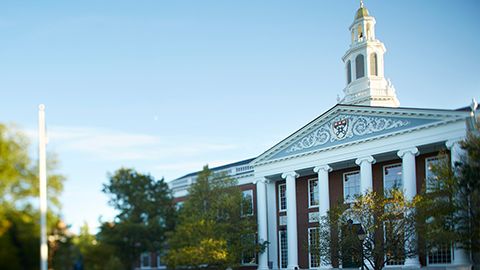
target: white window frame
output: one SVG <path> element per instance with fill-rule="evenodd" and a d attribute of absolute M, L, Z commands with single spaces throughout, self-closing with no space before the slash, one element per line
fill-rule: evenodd
<path fill-rule="evenodd" d="M 288 266 L 288 242 L 287 231 L 285 230 L 279 230 L 278 233 L 278 239 L 279 257 L 279 269 L 286 269 Z M 283 259 L 282 252 L 282 246 L 281 241 L 282 243 L 282 236 L 281 238 L 282 232 L 285 233 L 286 253 L 287 255 L 285 259 L 287 266 L 283 268 L 282 267 L 282 257 Z"/>
<path fill-rule="evenodd" d="M 140 259 L 140 268 L 143 269 L 151 269 L 152 265 L 151 259 L 151 255 L 150 252 L 143 252 L 142 254 L 141 252 Z M 144 263 L 143 258 L 145 255 L 148 256 L 148 266 L 145 266 Z"/>
<path fill-rule="evenodd" d="M 286 187 L 286 183 L 283 183 L 278 185 L 278 211 L 281 212 L 285 212 L 287 211 L 287 207 L 286 198 L 287 196 L 286 191 L 287 193 Z M 285 207 L 286 208 L 282 209 L 282 203 L 281 188 L 284 187 L 285 187 L 285 194 L 284 192 L 285 198 Z"/>
<path fill-rule="evenodd" d="M 402 174 L 401 185 L 400 190 L 403 190 L 404 186 L 403 171 L 403 165 L 400 161 L 400 163 L 389 164 L 382 167 L 383 177 L 383 185 L 384 193 L 387 192 L 386 183 L 385 179 L 386 175 L 385 173 L 387 168 L 391 167 L 395 167 L 400 166 L 400 167 Z"/>
<path fill-rule="evenodd" d="M 319 199 L 320 201 L 319 192 L 319 183 L 318 178 L 312 178 L 308 180 L 308 204 L 309 208 L 318 208 L 319 206 Z M 312 182 L 315 181 L 317 182 L 317 186 L 316 190 L 313 191 L 314 194 L 317 193 L 317 204 L 312 204 L 311 197 L 312 194 L 311 185 L 310 183 Z"/>
<path fill-rule="evenodd" d="M 318 269 L 321 267 L 321 263 L 322 263 L 320 255 L 319 256 L 318 254 L 319 258 L 318 266 L 312 266 L 312 254 L 310 250 L 311 242 L 312 244 L 311 235 L 311 231 L 316 230 L 318 230 L 317 234 L 321 233 L 319 232 L 320 228 L 318 227 L 311 227 L 309 228 L 308 229 L 308 240 L 309 238 L 308 245 L 309 249 L 308 253 L 309 269 Z"/>
<path fill-rule="evenodd" d="M 356 171 L 351 171 L 343 173 L 342 181 L 343 191 L 344 202 L 346 203 L 350 203 L 354 201 L 354 198 L 346 198 L 345 185 L 345 179 L 347 175 L 358 174 L 359 176 L 359 184 L 361 184 L 361 178 L 360 180 L 361 175 L 360 174 L 360 170 L 354 170 Z M 362 194 L 361 193 L 361 191 L 359 191 L 358 195 Z"/>
<path fill-rule="evenodd" d="M 253 216 L 254 214 L 254 194 L 253 189 L 242 190 L 242 199 L 241 212 L 241 216 Z M 243 199 L 244 201 L 246 197 L 243 195 L 247 193 L 248 192 L 250 196 L 250 213 L 244 213 L 244 208 Z"/>

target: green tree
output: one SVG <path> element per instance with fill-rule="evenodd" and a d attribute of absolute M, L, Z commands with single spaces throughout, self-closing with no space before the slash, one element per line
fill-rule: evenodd
<path fill-rule="evenodd" d="M 165 259 L 168 266 L 173 269 L 187 268 L 192 269 L 223 269 L 238 266 L 243 258 L 248 254 L 253 254 L 263 251 L 264 247 L 255 243 L 256 223 L 253 216 L 244 216 L 241 212 L 242 205 L 248 205 L 243 202 L 242 194 L 235 180 L 223 174 L 215 174 L 205 166 L 203 170 L 199 173 L 196 182 L 190 187 L 188 198 L 179 212 L 178 223 L 174 231 L 170 236 L 168 240 L 169 249 Z"/>
<path fill-rule="evenodd" d="M 0 124 L 0 269 L 36 269 L 39 265 L 39 213 L 35 206 L 39 192 L 38 183 L 38 173 L 37 166 L 28 155 L 29 142 L 26 136 L 15 127 Z M 54 228 L 59 219 L 60 208 L 59 195 L 63 188 L 64 177 L 56 172 L 58 164 L 54 155 L 50 153 L 47 166 L 48 172 L 48 190 L 49 210 L 47 219 L 50 236 L 55 235 Z M 50 257 L 54 254 L 50 253 Z"/>
<path fill-rule="evenodd" d="M 327 216 L 321 218 L 321 222 L 315 245 L 310 245 L 310 252 L 319 254 L 323 262 L 336 266 L 340 264 L 344 267 L 359 267 L 363 265 L 365 269 L 381 269 L 387 264 L 395 262 L 401 262 L 417 253 L 417 248 L 415 242 L 415 218 L 413 204 L 406 199 L 401 191 L 394 189 L 384 194 L 377 193 L 372 191 L 356 197 L 352 204 L 339 203 L 336 207 L 332 207 Z"/>
<path fill-rule="evenodd" d="M 480 259 L 478 255 L 480 251 L 480 136 L 471 134 L 460 144 L 465 153 L 452 168 L 450 158 L 443 153 L 439 155 L 436 163 L 431 168 L 433 175 L 430 179 L 426 179 L 426 184 L 422 193 L 418 200 L 417 207 L 420 221 L 419 230 L 424 240 L 425 250 L 431 250 L 443 246 L 451 246 L 453 242 L 458 247 L 472 252 L 475 264 L 480 264 Z"/>
<path fill-rule="evenodd" d="M 112 175 L 109 176 L 109 182 L 103 186 L 103 192 L 110 196 L 109 204 L 119 211 L 113 222 L 107 222 L 102 224 L 98 237 L 100 242 L 114 247 L 117 257 L 121 259 L 123 264 L 128 267 L 133 267 L 142 252 L 156 252 L 164 249 L 166 238 L 166 233 L 173 229 L 175 218 L 175 210 L 171 193 L 167 185 L 163 179 L 155 180 L 152 176 L 139 173 L 132 169 L 121 168 Z"/>

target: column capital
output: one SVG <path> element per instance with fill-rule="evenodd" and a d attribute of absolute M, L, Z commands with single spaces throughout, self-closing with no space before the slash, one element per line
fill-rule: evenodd
<path fill-rule="evenodd" d="M 294 171 L 290 171 L 282 173 L 281 177 L 284 179 L 285 179 L 290 176 L 294 178 L 296 178 L 300 175 Z"/>
<path fill-rule="evenodd" d="M 410 147 L 412 148 L 407 148 L 399 150 L 397 153 L 397 155 L 401 158 L 403 158 L 405 154 L 409 153 L 415 156 L 417 156 L 419 155 L 419 151 L 417 147 Z"/>
<path fill-rule="evenodd" d="M 356 159 L 355 162 L 357 165 L 361 165 L 361 163 L 366 162 L 373 164 L 375 164 L 376 160 L 372 157 L 374 156 L 364 156 L 366 157 L 361 157 Z"/>
<path fill-rule="evenodd" d="M 456 138 L 458 139 L 451 139 L 446 141 L 445 144 L 448 150 L 452 149 L 454 147 L 458 146 L 459 144 L 462 140 L 463 139 Z"/>
<path fill-rule="evenodd" d="M 319 173 L 320 171 L 331 172 L 332 170 L 332 168 L 328 165 L 320 165 L 313 168 L 314 172 Z"/>
<path fill-rule="evenodd" d="M 262 183 L 268 183 L 268 179 L 267 179 L 264 177 L 255 177 L 252 182 L 253 184 Z"/>

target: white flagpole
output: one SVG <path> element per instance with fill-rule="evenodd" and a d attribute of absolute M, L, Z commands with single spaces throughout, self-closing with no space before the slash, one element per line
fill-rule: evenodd
<path fill-rule="evenodd" d="M 41 230 L 40 253 L 41 258 L 40 266 L 41 270 L 48 270 L 48 256 L 47 233 L 46 217 L 47 211 L 47 183 L 46 160 L 46 139 L 45 116 L 45 105 L 41 104 L 39 106 L 39 113 L 38 117 L 39 123 L 39 167 L 40 201 L 40 222 Z"/>

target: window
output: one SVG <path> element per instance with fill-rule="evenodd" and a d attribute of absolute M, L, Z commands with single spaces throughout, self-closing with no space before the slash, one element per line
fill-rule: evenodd
<path fill-rule="evenodd" d="M 316 268 L 320 267 L 321 260 L 319 250 L 318 251 L 319 245 L 319 241 L 320 231 L 318 227 L 314 227 L 316 228 L 310 228 L 308 229 L 309 237 L 309 268 Z"/>
<path fill-rule="evenodd" d="M 253 215 L 253 190 L 249 189 L 251 190 L 246 190 L 242 191 L 242 200 L 241 215 L 244 216 L 249 216 Z"/>
<path fill-rule="evenodd" d="M 288 249 L 287 234 L 286 230 L 281 230 L 280 232 L 279 230 L 280 254 L 280 268 L 284 269 L 287 268 L 288 262 Z"/>
<path fill-rule="evenodd" d="M 162 265 L 161 258 L 161 253 L 159 250 L 157 253 L 157 264 L 156 264 L 158 269 L 166 269 L 166 267 L 163 263 Z"/>
<path fill-rule="evenodd" d="M 256 264 L 256 253 L 254 249 L 248 249 L 250 250 L 246 250 L 242 251 L 242 259 L 241 264 Z M 249 246 L 253 243 L 254 244 L 256 244 L 256 238 L 255 234 L 247 234 L 242 237 L 242 241 L 244 241 L 245 245 L 245 246 Z"/>
<path fill-rule="evenodd" d="M 317 207 L 319 204 L 319 196 L 318 183 L 318 179 L 310 179 L 308 182 L 309 201 L 309 207 Z"/>
<path fill-rule="evenodd" d="M 427 193 L 442 187 L 439 186 L 438 177 L 435 173 L 434 168 L 435 166 L 439 166 L 449 161 L 446 157 L 432 157 L 426 159 L 425 162 L 426 189 Z M 452 244 L 437 244 L 428 250 L 427 260 L 428 264 L 448 264 L 452 262 Z M 445 164 L 448 166 L 450 164 Z"/>
<path fill-rule="evenodd" d="M 378 68 L 377 59 L 377 55 L 376 53 L 372 53 L 371 55 L 370 53 L 370 75 L 374 76 L 378 76 Z"/>
<path fill-rule="evenodd" d="M 439 188 L 438 183 L 438 177 L 435 173 L 433 169 L 436 166 L 438 166 L 443 163 L 447 162 L 447 161 L 446 157 L 430 157 L 432 158 L 427 158 L 425 161 L 426 169 L 425 167 L 426 185 L 426 191 L 428 192 Z"/>
<path fill-rule="evenodd" d="M 427 260 L 428 258 L 428 263 L 429 265 L 434 264 L 448 264 L 452 262 L 452 249 L 450 244 L 440 244 L 442 245 L 437 245 L 431 248 L 428 253 Z"/>
<path fill-rule="evenodd" d="M 287 210 L 286 201 L 286 184 L 281 184 L 278 186 L 279 206 L 279 211 L 285 211 Z"/>
<path fill-rule="evenodd" d="M 149 252 L 145 252 L 141 254 L 141 268 L 150 268 L 151 266 L 150 254 Z"/>
<path fill-rule="evenodd" d="M 402 172 L 402 164 L 400 163 L 398 164 L 388 165 L 383 167 L 383 173 L 384 189 L 385 193 L 386 193 L 392 189 L 395 188 L 401 189 L 403 187 Z"/>
<path fill-rule="evenodd" d="M 356 80 L 357 79 L 364 77 L 365 73 L 364 69 L 364 56 L 361 54 L 359 54 L 355 59 L 356 76 Z"/>
<path fill-rule="evenodd" d="M 350 84 L 351 82 L 352 73 L 351 70 L 351 61 L 349 60 L 348 59 L 346 67 L 347 69 L 347 84 Z"/>
<path fill-rule="evenodd" d="M 344 185 L 344 201 L 349 202 L 353 201 L 356 195 L 360 195 L 360 174 L 359 170 L 354 172 L 350 172 L 343 175 Z"/>
<path fill-rule="evenodd" d="M 396 221 L 391 222 L 385 222 L 384 227 L 385 243 L 389 243 L 388 244 L 385 256 L 386 261 L 386 265 L 403 265 L 405 261 L 405 254 L 404 229 L 401 223 Z"/>

